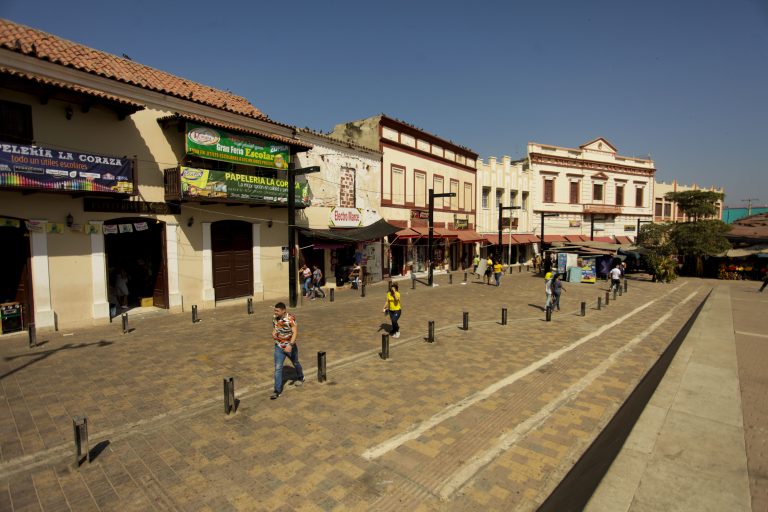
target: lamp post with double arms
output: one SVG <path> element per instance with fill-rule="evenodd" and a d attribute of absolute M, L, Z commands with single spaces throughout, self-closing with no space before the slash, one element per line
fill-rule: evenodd
<path fill-rule="evenodd" d="M 653 223 L 653 220 L 641 220 L 638 216 L 637 222 L 636 241 L 635 239 L 636 244 L 639 240 L 639 237 L 640 233 L 641 223 Z"/>
<path fill-rule="evenodd" d="M 544 234 L 545 226 L 544 221 L 545 217 L 559 217 L 559 213 L 550 213 L 540 212 L 541 217 L 540 236 L 540 241 L 542 258 L 543 260 L 544 250 L 545 249 Z"/>
<path fill-rule="evenodd" d="M 296 208 L 295 204 L 296 196 L 295 190 L 296 182 L 296 176 L 306 174 L 320 172 L 320 167 L 318 166 L 296 169 L 292 168 L 294 162 L 291 162 L 288 172 L 287 180 L 288 182 L 288 236 L 289 258 L 289 302 L 291 308 L 296 307 L 298 299 L 297 292 L 297 269 L 295 240 Z"/>
<path fill-rule="evenodd" d="M 510 210 L 521 209 L 521 206 L 502 206 L 502 203 L 498 203 L 498 238 L 497 257 L 500 263 L 502 259 L 502 249 L 503 251 L 502 236 L 503 221 L 502 212 L 505 210 Z M 511 216 L 510 218 L 510 231 L 511 229 Z M 511 261 L 509 263 L 511 266 Z M 511 240 L 510 243 L 511 246 Z"/>
<path fill-rule="evenodd" d="M 434 259 L 433 250 L 433 224 L 434 202 L 434 198 L 455 197 L 456 193 L 443 193 L 435 194 L 433 189 L 429 189 L 429 199 L 428 222 L 428 284 L 431 288 L 433 284 L 433 263 Z"/>

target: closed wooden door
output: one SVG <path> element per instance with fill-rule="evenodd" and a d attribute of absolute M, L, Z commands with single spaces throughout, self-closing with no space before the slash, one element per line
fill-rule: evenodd
<path fill-rule="evenodd" d="M 238 221 L 221 221 L 211 224 L 211 230 L 213 271 L 213 281 L 216 300 L 248 296 L 253 295 L 252 225 L 246 222 Z"/>

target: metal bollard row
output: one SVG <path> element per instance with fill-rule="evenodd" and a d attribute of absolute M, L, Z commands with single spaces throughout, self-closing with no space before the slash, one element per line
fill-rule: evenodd
<path fill-rule="evenodd" d="M 224 405 L 224 411 L 227 416 L 235 409 L 235 400 L 234 381 L 233 377 L 223 379 Z"/>

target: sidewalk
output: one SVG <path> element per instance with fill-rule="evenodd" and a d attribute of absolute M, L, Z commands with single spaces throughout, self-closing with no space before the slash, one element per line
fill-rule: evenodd
<path fill-rule="evenodd" d="M 336 303 L 315 300 L 298 309 L 301 357 L 308 383 L 301 389 L 288 388 L 276 402 L 268 399 L 272 383 L 271 304 L 255 304 L 255 315 L 247 316 L 244 307 L 221 308 L 201 313 L 201 322 L 193 325 L 188 315 L 167 315 L 130 320 L 135 331 L 123 336 L 119 325 L 47 336 L 45 345 L 29 351 L 23 338 L 0 339 L 0 510 L 533 510 L 545 499 L 603 427 L 709 290 L 698 281 L 680 281 L 670 286 L 631 280 L 628 293 L 597 312 L 596 299 L 605 295 L 604 285 L 568 285 L 562 311 L 543 321 L 543 279 L 524 273 L 505 275 L 500 288 L 440 276 L 437 288 L 402 286 L 402 338 L 391 341 L 391 359 L 384 361 L 377 356 L 387 319 L 383 316 L 384 286 L 369 286 L 365 298 L 350 290 L 336 292 Z M 88 415 L 92 445 L 100 450 L 93 462 L 73 470 L 71 416 Z M 239 408 L 234 415 L 223 415 L 222 379 L 234 375 Z M 321 350 L 327 353 L 328 383 L 316 383 L 315 354 Z M 428 320 L 436 321 L 436 343 L 424 343 Z M 470 312 L 470 331 L 460 329 L 463 309 Z M 499 325 L 501 307 L 508 308 L 509 326 Z M 585 319 L 578 315 L 581 300 L 590 304 Z"/>

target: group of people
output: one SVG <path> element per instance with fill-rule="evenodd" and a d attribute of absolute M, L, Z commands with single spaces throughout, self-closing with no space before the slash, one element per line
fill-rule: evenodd
<path fill-rule="evenodd" d="M 545 309 L 560 311 L 560 297 L 562 292 L 566 290 L 562 282 L 560 274 L 549 272 L 545 276 L 545 292 L 546 296 Z"/>
<path fill-rule="evenodd" d="M 325 298 L 325 293 L 321 287 L 323 278 L 323 274 L 317 265 L 312 265 L 311 269 L 305 264 L 299 269 L 299 273 L 302 279 L 302 288 L 304 296 L 313 300 L 318 297 Z"/>
<path fill-rule="evenodd" d="M 501 277 L 503 273 L 503 266 L 499 258 L 494 259 L 488 256 L 485 262 L 486 265 L 484 273 L 484 277 L 486 284 L 491 285 L 490 281 L 492 276 L 494 277 L 496 286 L 500 286 Z M 473 273 L 479 278 L 478 268 L 481 261 L 480 257 L 476 255 L 473 260 Z"/>

